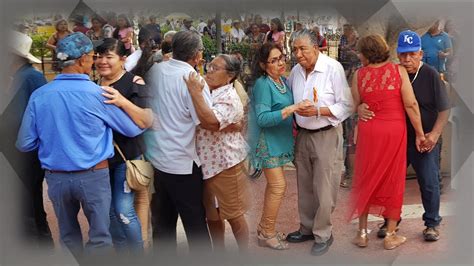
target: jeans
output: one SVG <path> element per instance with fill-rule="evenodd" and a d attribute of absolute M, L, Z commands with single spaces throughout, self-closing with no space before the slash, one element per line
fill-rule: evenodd
<path fill-rule="evenodd" d="M 110 208 L 110 219 L 111 223 L 110 227 L 110 231 L 115 249 L 120 253 L 126 252 L 130 251 L 135 254 L 139 254 L 143 252 L 143 242 L 140 222 L 135 211 L 134 204 L 135 193 L 130 189 L 126 181 L 126 164 L 122 163 L 110 169 L 110 180 L 112 191 L 112 200 Z"/>
<path fill-rule="evenodd" d="M 439 214 L 440 204 L 440 197 L 439 174 L 440 176 L 439 168 L 440 144 L 438 143 L 432 151 L 428 153 L 419 153 L 416 149 L 414 143 L 408 145 L 407 154 L 407 163 L 412 165 L 416 173 L 419 186 L 421 192 L 422 202 L 425 212 L 423 215 L 423 219 L 426 227 L 434 227 L 439 225 L 442 219 Z"/>
<path fill-rule="evenodd" d="M 73 173 L 61 173 L 46 171 L 45 176 L 48 186 L 48 195 L 53 204 L 54 209 L 58 222 L 61 242 L 76 256 L 81 256 L 83 253 L 83 240 L 79 223 L 77 218 L 81 205 L 89 225 L 89 240 L 86 244 L 85 251 L 91 254 L 101 254 L 101 252 L 109 252 L 112 245 L 112 240 L 109 232 L 110 220 L 108 213 L 110 208 L 111 196 L 109 173 L 109 169 L 103 169 L 99 170 L 91 170 Z"/>

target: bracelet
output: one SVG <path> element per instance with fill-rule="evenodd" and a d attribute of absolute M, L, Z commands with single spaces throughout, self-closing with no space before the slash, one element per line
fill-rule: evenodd
<path fill-rule="evenodd" d="M 320 119 L 321 117 L 320 107 L 318 105 L 317 110 L 317 119 Z"/>

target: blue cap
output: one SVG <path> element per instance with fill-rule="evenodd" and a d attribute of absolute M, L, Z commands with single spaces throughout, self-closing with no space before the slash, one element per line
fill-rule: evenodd
<path fill-rule="evenodd" d="M 63 61 L 71 60 L 79 58 L 83 55 L 89 53 L 93 48 L 93 44 L 91 40 L 87 36 L 80 32 L 76 32 L 66 36 L 66 37 L 58 41 L 56 48 L 57 58 Z"/>
<path fill-rule="evenodd" d="M 405 30 L 407 31 L 402 31 L 399 35 L 398 40 L 397 53 L 413 52 L 420 51 L 421 49 L 421 40 L 418 34 L 417 33 L 410 30 Z"/>

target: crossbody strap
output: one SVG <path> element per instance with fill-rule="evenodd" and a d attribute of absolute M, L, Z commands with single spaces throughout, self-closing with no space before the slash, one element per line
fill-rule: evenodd
<path fill-rule="evenodd" d="M 124 155 L 116 142 L 114 141 L 113 143 L 119 153 L 125 162 L 127 161 L 126 157 Z M 145 161 L 145 158 L 143 154 L 141 155 L 141 159 Z"/>
<path fill-rule="evenodd" d="M 113 143 L 115 147 L 125 162 L 127 161 L 126 157 L 124 155 L 116 142 L 114 141 Z"/>

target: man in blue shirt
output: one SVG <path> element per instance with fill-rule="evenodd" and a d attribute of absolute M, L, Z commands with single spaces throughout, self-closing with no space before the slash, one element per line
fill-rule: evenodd
<path fill-rule="evenodd" d="M 35 69 L 30 62 L 37 63 L 42 62 L 29 53 L 32 43 L 32 39 L 26 35 L 13 30 L 10 34 L 8 47 L 10 53 L 7 60 L 11 75 L 12 82 L 7 91 L 3 91 L 5 99 L 9 100 L 8 104 L 0 117 L 1 130 L 0 134 L 2 138 L 0 149 L 22 183 L 23 190 L 18 198 L 20 201 L 22 228 L 21 234 L 29 244 L 53 247 L 53 243 L 44 208 L 43 201 L 43 187 L 44 172 L 41 168 L 36 151 L 25 153 L 19 152 L 15 147 L 15 141 L 27 103 L 33 91 L 47 83 L 42 73 Z"/>
<path fill-rule="evenodd" d="M 448 34 L 447 34 L 440 29 L 440 22 L 438 19 L 429 30 L 421 38 L 422 47 L 423 53 L 423 62 L 427 63 L 436 69 L 440 73 L 446 73 L 446 63 L 447 57 L 451 56 L 452 50 L 452 44 Z"/>
<path fill-rule="evenodd" d="M 77 215 L 81 206 L 89 224 L 89 240 L 86 246 L 88 252 L 108 251 L 112 244 L 109 228 L 110 223 L 109 212 L 111 201 L 111 192 L 107 159 L 113 157 L 112 129 L 126 136 L 133 137 L 143 132 L 135 125 L 128 115 L 116 106 L 105 104 L 101 88 L 90 80 L 89 76 L 93 63 L 93 44 L 83 33 L 75 32 L 58 42 L 56 51 L 63 68 L 62 73 L 49 83 L 36 90 L 31 96 L 23 118 L 16 145 L 19 150 L 24 152 L 37 149 L 42 168 L 46 170 L 45 176 L 48 186 L 48 193 L 53 205 L 58 221 L 61 241 L 70 249 L 73 254 L 80 257 L 83 251 L 81 230 L 77 219 Z"/>

